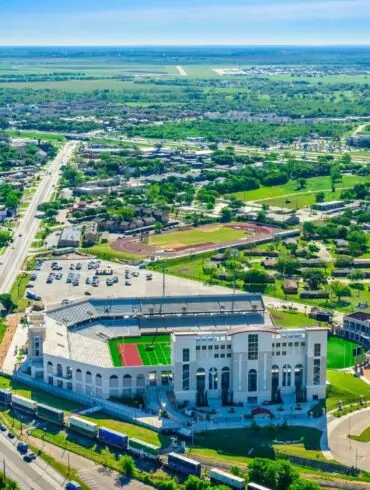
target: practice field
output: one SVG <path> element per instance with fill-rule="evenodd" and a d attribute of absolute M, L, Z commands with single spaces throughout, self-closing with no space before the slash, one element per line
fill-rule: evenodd
<path fill-rule="evenodd" d="M 359 345 L 339 337 L 331 336 L 328 340 L 327 367 L 329 369 L 341 369 L 350 367 L 354 365 L 355 363 L 353 352 Z"/>
<path fill-rule="evenodd" d="M 149 365 L 169 365 L 171 362 L 171 358 L 170 335 L 146 336 L 114 339 L 108 342 L 108 343 L 114 367 Z"/>

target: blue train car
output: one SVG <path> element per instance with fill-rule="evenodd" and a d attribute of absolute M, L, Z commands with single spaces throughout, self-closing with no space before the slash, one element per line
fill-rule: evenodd
<path fill-rule="evenodd" d="M 105 427 L 100 427 L 98 433 L 98 439 L 100 442 L 105 443 L 111 446 L 119 449 L 126 450 L 128 446 L 128 435 L 124 434 Z"/>
<path fill-rule="evenodd" d="M 12 395 L 10 391 L 8 390 L 0 389 L 0 403 L 4 405 L 7 407 L 11 405 L 12 399 Z"/>
<path fill-rule="evenodd" d="M 168 467 L 173 470 L 182 473 L 189 475 L 194 475 L 200 477 L 201 475 L 201 464 L 196 461 L 181 455 L 174 453 L 168 453 Z"/>

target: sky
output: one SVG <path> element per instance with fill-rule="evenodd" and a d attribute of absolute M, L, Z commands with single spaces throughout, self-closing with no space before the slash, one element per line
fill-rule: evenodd
<path fill-rule="evenodd" d="M 0 0 L 0 45 L 190 45 L 219 45 L 224 44 L 251 45 L 295 45 L 370 44 L 370 0 L 90 0 Z"/>

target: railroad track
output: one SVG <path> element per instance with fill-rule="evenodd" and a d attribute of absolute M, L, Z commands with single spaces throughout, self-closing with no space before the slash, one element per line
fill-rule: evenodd
<path fill-rule="evenodd" d="M 335 480 L 329 481 L 322 479 L 318 478 L 315 474 L 306 475 L 309 479 L 314 481 L 320 485 L 323 489 L 350 490 L 370 490 L 370 483 L 364 482 L 353 482 L 342 480 Z M 235 464 L 221 462 L 202 457 L 197 454 L 194 458 L 198 461 L 205 467 L 209 469 L 212 468 L 218 468 L 218 469 L 230 471 L 233 466 L 237 466 Z M 247 466 L 245 465 L 242 466 L 238 464 L 238 467 L 243 471 L 247 471 Z M 189 454 L 190 458 L 192 456 L 190 452 Z"/>

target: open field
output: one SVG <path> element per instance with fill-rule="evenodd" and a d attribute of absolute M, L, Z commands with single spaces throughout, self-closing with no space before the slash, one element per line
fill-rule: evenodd
<path fill-rule="evenodd" d="M 283 311 L 282 310 L 270 309 L 270 313 L 274 322 L 277 327 L 284 328 L 297 328 L 313 326 L 318 326 L 318 322 L 304 313 Z"/>
<path fill-rule="evenodd" d="M 353 352 L 359 345 L 339 337 L 331 336 L 328 340 L 327 367 L 329 369 L 342 369 L 353 366 L 355 363 Z"/>
<path fill-rule="evenodd" d="M 232 195 L 244 201 L 261 201 L 268 205 L 288 207 L 287 205 L 291 203 L 291 207 L 296 207 L 296 203 L 300 198 L 299 207 L 311 204 L 314 202 L 316 192 L 327 191 L 327 200 L 337 199 L 338 195 L 336 192 L 333 198 L 331 191 L 331 182 L 329 176 L 322 176 L 310 178 L 306 180 L 306 186 L 300 190 L 296 190 L 297 186 L 297 181 L 290 181 L 283 185 L 268 187 L 262 187 L 253 190 L 234 193 Z M 361 176 L 349 175 L 344 175 L 341 182 L 336 184 L 337 191 L 344 188 L 352 187 L 356 184 L 361 183 L 368 182 L 370 178 Z M 292 202 L 286 204 L 284 196 Z M 276 198 L 280 198 L 278 201 Z"/>
<path fill-rule="evenodd" d="M 291 427 L 286 430 L 278 430 L 269 432 L 265 431 L 254 432 L 248 429 L 243 429 L 221 430 L 197 434 L 195 446 L 188 453 L 195 457 L 198 455 L 216 461 L 224 461 L 228 463 L 238 465 L 243 464 L 247 464 L 251 457 L 265 457 L 274 459 L 279 452 L 289 455 L 295 455 L 315 459 L 324 459 L 320 449 L 320 442 L 321 430 L 304 427 Z M 297 444 L 281 445 L 272 443 L 274 439 L 290 441 L 296 440 L 301 442 Z"/>
<path fill-rule="evenodd" d="M 337 404 L 340 400 L 345 405 L 359 402 L 361 395 L 365 400 L 370 400 L 370 385 L 369 385 L 360 379 L 355 377 L 351 374 L 345 372 L 332 370 L 327 370 L 327 378 L 330 384 L 327 391 L 327 397 L 326 402 L 327 412 L 337 408 Z"/>
<path fill-rule="evenodd" d="M 126 359 L 121 355 L 121 351 L 120 347 L 128 344 L 136 347 L 141 361 L 141 365 L 168 365 L 171 363 L 170 340 L 170 335 L 163 335 L 151 336 L 144 335 L 140 337 L 133 337 L 113 339 L 108 342 L 113 364 L 116 367 L 121 367 L 125 365 L 134 365 L 124 361 Z"/>

